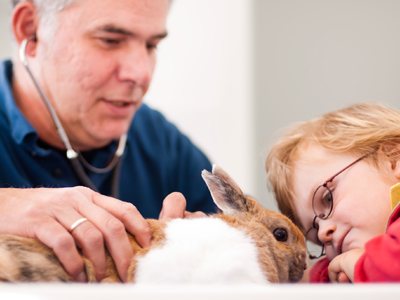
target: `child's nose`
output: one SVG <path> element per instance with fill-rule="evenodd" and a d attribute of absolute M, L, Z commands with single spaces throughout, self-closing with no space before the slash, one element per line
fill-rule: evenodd
<path fill-rule="evenodd" d="M 320 241 L 324 244 L 332 242 L 333 238 L 333 235 L 337 228 L 336 224 L 333 223 L 327 220 L 320 220 L 319 224 L 317 225 L 319 226 L 318 233 L 318 237 Z"/>

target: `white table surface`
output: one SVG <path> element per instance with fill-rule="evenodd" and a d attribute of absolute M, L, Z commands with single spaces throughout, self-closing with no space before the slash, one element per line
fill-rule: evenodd
<path fill-rule="evenodd" d="M 210 300 L 215 299 L 223 300 L 224 299 L 234 300 L 239 299 L 261 299 L 266 300 L 277 299 L 282 300 L 289 299 L 300 300 L 305 299 L 310 300 L 314 299 L 323 300 L 348 300 L 361 300 L 376 299 L 382 300 L 391 299 L 400 299 L 400 284 L 360 284 L 356 285 L 346 284 L 341 285 L 337 284 L 333 285 L 289 284 L 275 284 L 268 286 L 140 286 L 116 284 L 0 284 L 0 300 L 44 300 L 53 299 L 62 300 L 66 299 L 71 300 L 88 300 L 93 299 L 97 300 L 152 299 L 172 300 L 187 299 L 193 300 L 202 299 Z"/>

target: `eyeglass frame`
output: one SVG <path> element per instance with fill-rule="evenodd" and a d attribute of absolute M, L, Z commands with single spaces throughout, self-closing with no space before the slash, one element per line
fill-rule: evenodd
<path fill-rule="evenodd" d="M 312 223 L 312 227 L 310 227 L 307 231 L 305 235 L 305 239 L 307 251 L 310 259 L 316 259 L 321 257 L 325 255 L 324 249 L 325 251 L 324 245 L 322 245 L 322 250 L 320 255 L 318 256 L 311 254 L 307 246 L 307 240 L 308 242 L 307 236 L 311 230 L 316 229 L 318 235 L 319 226 L 315 223 L 317 218 L 319 218 L 323 220 L 327 219 L 332 213 L 333 207 L 333 197 L 332 192 L 328 186 L 328 183 L 332 183 L 333 179 L 352 166 L 363 159 L 375 152 L 376 151 L 373 151 L 359 158 L 351 163 L 324 182 L 323 184 L 318 186 L 315 191 L 313 195 L 312 204 L 313 211 L 315 215 L 315 216 Z M 331 206 L 329 212 L 325 218 L 325 214 L 323 214 L 317 215 L 316 210 L 315 212 L 314 204 L 315 196 L 317 192 L 321 187 L 323 187 L 327 189 L 331 196 L 332 201 L 331 202 Z"/>

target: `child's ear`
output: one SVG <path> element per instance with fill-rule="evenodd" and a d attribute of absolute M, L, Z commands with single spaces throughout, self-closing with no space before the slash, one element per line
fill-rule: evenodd
<path fill-rule="evenodd" d="M 393 175 L 400 181 L 400 145 L 393 143 L 388 143 L 386 144 L 381 146 L 380 149 L 384 155 L 385 160 L 384 161 L 388 164 L 390 164 L 390 168 Z"/>
<path fill-rule="evenodd" d="M 393 174 L 399 181 L 400 183 L 400 157 L 395 158 L 397 159 L 391 159 L 391 167 Z"/>

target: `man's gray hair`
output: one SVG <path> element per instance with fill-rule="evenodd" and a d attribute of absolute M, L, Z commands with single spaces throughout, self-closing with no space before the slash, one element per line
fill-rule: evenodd
<path fill-rule="evenodd" d="M 41 16 L 46 15 L 46 13 L 51 12 L 55 12 L 60 11 L 69 6 L 75 1 L 73 0 L 12 0 L 12 4 L 14 8 L 18 3 L 26 1 L 29 1 L 34 3 L 37 9 L 37 10 Z"/>
<path fill-rule="evenodd" d="M 51 38 L 56 31 L 59 25 L 57 21 L 56 14 L 57 13 L 70 6 L 79 0 L 12 0 L 12 6 L 15 7 L 18 3 L 28 1 L 34 3 L 37 12 L 45 28 L 47 38 Z"/>

